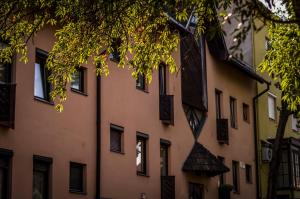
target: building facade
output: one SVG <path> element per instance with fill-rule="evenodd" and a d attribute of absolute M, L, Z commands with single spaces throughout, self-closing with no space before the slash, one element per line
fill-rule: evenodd
<path fill-rule="evenodd" d="M 276 131 L 279 119 L 279 113 L 278 109 L 281 105 L 281 92 L 276 84 L 268 74 L 264 73 L 260 74 L 267 80 L 270 81 L 270 86 L 262 85 L 257 85 L 257 93 L 264 93 L 257 101 L 257 115 L 258 119 L 257 126 L 258 152 L 259 177 L 260 193 L 260 198 L 265 198 L 267 193 L 267 187 L 269 167 L 269 163 L 272 157 L 272 152 L 271 148 L 272 142 L 276 135 Z M 299 158 L 298 154 L 299 148 L 299 141 L 300 133 L 297 124 L 297 118 L 291 115 L 287 123 L 284 136 L 284 142 L 282 146 L 283 150 L 282 157 L 282 161 L 279 169 L 277 187 L 278 187 L 277 194 L 279 198 L 300 198 L 299 183 Z M 265 28 L 259 32 L 254 34 L 254 39 L 255 65 L 258 66 L 264 58 L 265 51 L 270 47 L 270 45 Z"/>
<path fill-rule="evenodd" d="M 18 62 L 18 56 L 11 66 L 1 65 L 2 72 L 0 85 L 3 90 L 1 111 L 0 144 L 0 198 L 10 199 L 29 198 L 37 199 L 64 198 L 94 198 L 101 192 L 101 198 L 121 199 L 144 198 L 152 199 L 163 198 L 219 198 L 229 193 L 233 199 L 238 198 L 251 199 L 256 197 L 256 179 L 253 118 L 253 99 L 256 94 L 256 81 L 263 81 L 249 66 L 235 60 L 225 60 L 221 56 L 225 48 L 222 44 L 222 37 L 209 42 L 203 40 L 195 41 L 190 33 L 182 33 L 181 45 L 173 55 L 180 69 L 176 74 L 170 74 L 167 67 L 162 63 L 158 71 L 153 72 L 153 81 L 149 86 L 141 75 L 137 81 L 130 77 L 132 71 L 116 67 L 117 61 L 113 55 L 110 64 L 110 75 L 97 80 L 92 64 L 83 65 L 74 75 L 72 81 L 68 88 L 68 97 L 63 113 L 56 112 L 48 94 L 51 87 L 46 80 L 49 73 L 45 67 L 45 60 L 55 40 L 53 36 L 54 28 L 48 27 L 38 33 L 33 43 L 29 43 L 29 63 L 25 64 Z M 224 187 L 231 191 L 221 192 Z"/>

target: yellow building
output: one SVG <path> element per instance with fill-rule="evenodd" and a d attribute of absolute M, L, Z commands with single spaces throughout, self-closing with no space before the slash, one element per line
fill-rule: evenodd
<path fill-rule="evenodd" d="M 281 92 L 276 85 L 276 84 L 268 74 L 264 73 L 260 74 L 267 80 L 271 82 L 269 88 L 265 85 L 257 84 L 257 93 L 264 93 L 256 100 L 257 120 L 257 128 L 256 128 L 258 149 L 257 151 L 258 155 L 257 164 L 258 162 L 259 190 L 260 198 L 266 198 L 267 191 L 269 164 L 272 156 L 271 145 L 271 141 L 275 138 L 279 117 L 279 113 L 278 109 L 281 105 Z M 299 139 L 300 133 L 297 127 L 297 119 L 292 116 L 290 116 L 286 126 L 284 145 L 283 148 L 282 161 L 279 168 L 277 185 L 278 189 L 277 193 L 279 198 L 289 199 L 290 198 L 300 198 L 300 182 L 299 161 L 300 141 Z M 270 45 L 267 36 L 266 30 L 264 29 L 254 35 L 254 65 L 257 66 L 260 64 L 264 57 L 265 52 Z"/>

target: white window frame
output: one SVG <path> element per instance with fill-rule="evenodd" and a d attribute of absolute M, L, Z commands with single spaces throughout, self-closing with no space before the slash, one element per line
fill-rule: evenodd
<path fill-rule="evenodd" d="M 268 106 L 268 115 L 269 119 L 276 120 L 277 116 L 276 102 L 277 96 L 271 93 L 268 93 L 268 100 L 267 98 L 268 102 L 267 100 Z M 271 98 L 274 99 L 273 110 L 274 108 L 274 112 L 273 115 L 270 111 L 270 103 L 269 99 Z"/>
<path fill-rule="evenodd" d="M 294 114 L 292 114 L 291 119 L 291 127 L 293 131 L 298 131 L 297 122 L 298 124 L 298 120 L 295 116 L 294 118 Z"/>

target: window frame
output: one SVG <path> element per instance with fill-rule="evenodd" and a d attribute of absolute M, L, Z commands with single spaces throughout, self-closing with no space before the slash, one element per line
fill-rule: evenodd
<path fill-rule="evenodd" d="M 121 39 L 119 38 L 114 38 L 112 44 L 112 48 L 113 52 L 109 54 L 109 59 L 112 61 L 116 63 L 119 63 L 120 61 L 120 53 L 119 48 L 121 44 Z"/>
<path fill-rule="evenodd" d="M 113 124 L 110 124 L 110 151 L 115 153 L 124 154 L 124 127 Z M 116 150 L 113 148 L 112 147 L 112 130 L 114 133 L 118 133 L 120 137 L 120 150 Z"/>
<path fill-rule="evenodd" d="M 233 190 L 232 188 L 233 193 L 240 193 L 240 184 L 239 169 L 239 162 L 234 160 L 232 160 L 232 180 Z"/>
<path fill-rule="evenodd" d="M 223 102 L 222 98 L 223 92 L 221 90 L 217 89 L 215 89 L 215 101 L 216 115 L 216 119 L 220 119 L 224 118 L 221 116 L 223 115 L 222 112 L 223 112 L 222 109 L 222 100 Z"/>
<path fill-rule="evenodd" d="M 292 176 L 291 175 L 291 164 L 290 155 L 291 157 L 290 150 L 287 148 L 283 148 L 281 152 L 282 153 L 281 162 L 279 164 L 278 170 L 277 184 L 277 188 L 280 189 L 285 189 L 290 187 L 291 183 L 291 177 L 294 177 Z M 287 183 L 287 185 L 284 184 L 284 180 L 285 176 L 286 177 Z M 284 160 L 284 152 L 286 155 L 286 161 L 282 161 Z M 281 178 L 283 181 L 282 181 L 283 183 L 281 185 L 280 182 Z M 283 170 L 286 168 L 287 168 L 287 171 Z"/>
<path fill-rule="evenodd" d="M 292 160 L 291 162 L 292 176 L 291 175 L 293 182 L 293 187 L 298 190 L 300 189 L 300 152 L 297 150 L 291 149 L 291 154 Z M 297 161 L 296 163 L 295 156 L 297 156 Z"/>
<path fill-rule="evenodd" d="M 166 72 L 166 65 L 162 63 L 159 66 L 159 94 L 162 95 L 166 95 L 167 93 L 167 84 L 166 86 L 167 82 L 166 77 L 167 77 Z"/>
<path fill-rule="evenodd" d="M 219 184 L 220 186 L 226 184 L 226 176 L 225 175 L 227 174 L 223 173 L 219 175 Z M 221 156 L 217 156 L 217 159 L 224 164 L 225 164 L 225 158 Z"/>
<path fill-rule="evenodd" d="M 39 64 L 40 69 L 41 81 L 42 87 L 43 97 L 36 95 L 36 77 L 36 72 L 35 70 L 34 73 L 34 99 L 38 100 L 39 101 L 45 102 L 52 105 L 54 104 L 52 100 L 51 99 L 50 93 L 52 88 L 50 82 L 48 81 L 49 75 L 50 77 L 50 72 L 47 68 L 46 65 L 46 61 L 48 57 L 48 53 L 47 52 L 37 48 L 35 54 L 35 63 L 34 67 L 36 71 L 36 68 L 37 64 Z"/>
<path fill-rule="evenodd" d="M 5 173 L 6 177 L 5 182 L 6 180 L 5 189 L 2 189 L 6 192 L 4 193 L 6 198 L 9 199 L 11 198 L 12 180 L 12 165 L 13 151 L 11 150 L 0 148 L 0 159 L 2 159 L 4 163 L 5 162 L 2 166 L 0 164 L 0 169 L 3 169 Z"/>
<path fill-rule="evenodd" d="M 148 135 L 143 133 L 137 132 L 136 139 L 136 164 L 138 156 L 137 158 L 138 153 L 142 153 L 141 154 L 141 161 L 142 167 L 141 165 L 141 170 L 139 171 L 137 163 L 136 166 L 137 175 L 142 176 L 147 176 L 148 172 L 148 163 L 147 158 L 148 156 L 147 152 L 148 154 L 147 148 L 149 136 Z M 142 143 L 141 150 L 142 151 L 138 152 L 137 146 L 139 141 Z"/>
<path fill-rule="evenodd" d="M 299 130 L 298 126 L 297 128 L 298 122 L 298 118 L 295 117 L 293 113 L 291 116 L 291 127 L 294 132 L 298 132 Z"/>
<path fill-rule="evenodd" d="M 243 122 L 244 121 L 248 123 L 250 123 L 250 106 L 248 104 L 244 103 L 242 105 Z M 246 118 L 245 116 L 246 113 Z"/>
<path fill-rule="evenodd" d="M 86 164 L 70 161 L 69 168 L 69 191 L 70 193 L 79 194 L 86 194 L 86 177 L 87 179 L 86 172 Z M 71 173 L 72 167 L 75 168 L 79 168 L 81 173 L 81 188 L 79 189 L 75 189 L 77 188 L 72 187 L 72 183 L 71 179 L 72 177 Z"/>
<path fill-rule="evenodd" d="M 268 93 L 268 99 L 267 97 L 268 102 L 267 100 L 268 106 L 268 118 L 273 121 L 276 121 L 277 119 L 277 110 L 276 106 L 277 108 L 276 102 L 277 104 L 277 99 L 276 95 L 272 94 L 273 93 Z M 273 104 L 274 112 L 274 117 L 273 119 L 270 115 L 270 108 L 269 99 L 273 99 L 274 101 L 274 106 Z"/>
<path fill-rule="evenodd" d="M 171 145 L 169 141 L 162 139 L 160 141 L 160 160 L 162 160 L 162 150 L 165 150 L 166 154 L 165 161 L 164 159 L 165 163 L 165 171 L 163 171 L 163 170 L 164 164 L 163 166 L 162 161 L 160 161 L 161 171 L 160 170 L 161 176 L 169 176 L 169 155 L 170 145 Z"/>
<path fill-rule="evenodd" d="M 238 127 L 237 109 L 237 99 L 231 96 L 229 97 L 230 111 L 230 126 L 235 129 L 239 128 Z"/>
<path fill-rule="evenodd" d="M 53 159 L 49 157 L 46 157 L 37 155 L 33 155 L 33 162 L 32 177 L 33 175 L 32 184 L 32 194 L 34 193 L 35 187 L 34 189 L 35 182 L 34 178 L 35 172 L 43 172 L 44 175 L 46 172 L 46 186 L 45 184 L 46 191 L 46 195 L 44 199 L 50 199 L 52 195 L 52 189 L 51 191 L 52 183 L 51 174 Z M 46 168 L 46 171 L 42 171 L 41 166 L 41 165 Z"/>
<path fill-rule="evenodd" d="M 11 83 L 13 79 L 13 64 L 14 60 L 12 63 L 0 63 L 1 66 L 2 64 L 4 71 L 3 69 L 4 81 L 1 81 L 0 79 L 0 84 L 2 83 L 6 84 L 4 83 Z M 0 49 L 6 48 L 4 47 L 9 45 L 7 44 L 9 43 L 4 42 L 0 40 Z M 15 58 L 14 54 L 12 57 L 12 60 L 16 59 Z M 0 77 L 1 79 L 1 75 Z"/>
<path fill-rule="evenodd" d="M 138 74 L 136 81 L 136 89 L 146 92 L 148 92 L 148 85 L 146 81 L 146 78 L 144 74 Z M 141 82 L 140 84 L 140 80 L 142 80 Z"/>
<path fill-rule="evenodd" d="M 83 67 L 79 67 L 73 75 L 77 72 L 79 72 L 79 89 L 72 87 L 72 79 L 71 82 L 71 86 L 70 84 L 71 90 L 72 92 L 73 90 L 73 92 L 85 95 L 87 95 L 87 77 L 86 79 L 87 68 Z M 73 77 L 72 78 L 73 80 Z"/>
<path fill-rule="evenodd" d="M 250 164 L 246 164 L 245 167 L 245 177 L 246 183 L 251 184 L 253 183 L 252 167 Z"/>

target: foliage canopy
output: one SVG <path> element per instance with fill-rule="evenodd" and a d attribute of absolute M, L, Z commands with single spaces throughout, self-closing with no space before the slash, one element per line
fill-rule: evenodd
<path fill-rule="evenodd" d="M 136 78 L 138 74 L 145 74 L 148 80 L 151 81 L 152 73 L 162 61 L 169 66 L 171 72 L 177 71 L 177 67 L 171 54 L 178 47 L 179 37 L 178 31 L 170 26 L 170 14 L 178 21 L 183 23 L 189 20 L 191 13 L 196 17 L 196 35 L 204 33 L 206 24 L 215 18 L 215 8 L 226 10 L 232 3 L 236 4 L 233 17 L 239 18 L 243 22 L 258 17 L 264 20 L 276 20 L 263 11 L 263 6 L 256 1 L 224 0 L 124 0 L 46 0 L 1 0 L 0 5 L 0 39 L 8 43 L 7 47 L 0 49 L 0 62 L 11 62 L 14 53 L 19 53 L 23 62 L 28 62 L 27 53 L 27 43 L 44 27 L 48 25 L 55 26 L 56 30 L 56 41 L 48 56 L 47 65 L 51 72 L 50 81 L 53 88 L 51 95 L 53 99 L 58 98 L 58 110 L 62 108 L 61 103 L 66 100 L 66 85 L 71 79 L 71 75 L 75 72 L 77 67 L 92 59 L 96 67 L 96 71 L 98 75 L 109 73 L 107 62 L 110 54 L 117 50 L 120 55 L 119 67 L 129 66 L 134 71 L 132 75 Z M 229 15 L 225 12 L 221 12 L 220 17 L 225 18 Z M 271 5 L 274 0 L 266 0 Z M 242 39 L 244 34 L 239 34 Z M 284 1 L 287 5 L 290 1 Z"/>

